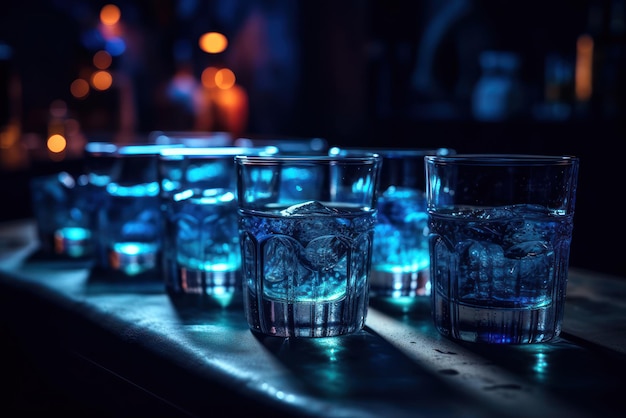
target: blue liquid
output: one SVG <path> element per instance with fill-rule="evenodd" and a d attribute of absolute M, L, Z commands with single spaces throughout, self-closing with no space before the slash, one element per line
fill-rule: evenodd
<path fill-rule="evenodd" d="M 152 270 L 157 267 L 157 258 L 159 247 L 157 244 L 148 242 L 118 242 L 113 244 L 109 252 L 109 265 L 115 270 L 120 271 L 129 276 L 135 276 Z"/>
<path fill-rule="evenodd" d="M 560 334 L 562 321 L 573 220 L 571 215 L 559 215 L 537 205 L 519 205 L 502 208 L 490 209 L 465 208 L 445 213 L 430 213 L 431 277 L 433 292 L 433 308 L 435 325 L 442 334 L 465 341 L 508 344 L 535 343 L 549 341 Z"/>
<path fill-rule="evenodd" d="M 392 186 L 381 195 L 378 201 L 378 220 L 375 231 L 372 261 L 372 273 L 370 282 L 372 297 L 390 297 L 394 298 L 405 297 L 426 296 L 430 295 L 429 271 L 430 262 L 428 244 L 428 215 L 426 211 L 426 203 L 423 192 L 419 190 L 406 188 L 397 188 Z"/>
<path fill-rule="evenodd" d="M 90 229 L 79 227 L 65 227 L 57 230 L 54 234 L 54 246 L 56 254 L 64 254 L 74 258 L 78 258 L 92 255 L 92 235 Z"/>
<path fill-rule="evenodd" d="M 164 249 L 164 277 L 166 289 L 170 295 L 182 294 L 213 297 L 222 307 L 228 305 L 234 296 L 241 293 L 241 280 L 240 276 L 241 254 L 237 225 L 237 204 L 233 193 L 216 189 L 212 195 L 180 194 L 167 204 Z"/>
<path fill-rule="evenodd" d="M 279 210 L 259 212 L 240 211 L 240 227 L 243 253 L 244 305 L 251 330 L 282 337 L 325 337 L 346 334 L 360 330 L 364 326 L 368 303 L 368 274 L 371 263 L 371 251 L 376 213 L 345 208 L 312 214 L 284 216 Z"/>
<path fill-rule="evenodd" d="M 103 204 L 99 211 L 98 232 L 98 251 L 100 255 L 98 261 L 101 267 L 119 272 L 126 276 L 135 276 L 140 274 L 157 272 L 159 266 L 158 261 L 161 247 L 162 223 L 159 210 L 158 183 L 151 183 L 128 186 L 122 186 L 112 182 L 106 187 Z"/>

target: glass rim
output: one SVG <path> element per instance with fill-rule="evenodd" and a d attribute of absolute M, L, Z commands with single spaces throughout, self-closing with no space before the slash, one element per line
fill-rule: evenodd
<path fill-rule="evenodd" d="M 278 147 L 269 145 L 267 146 L 227 146 L 205 147 L 181 147 L 165 148 L 159 151 L 159 157 L 163 159 L 172 158 L 197 157 L 200 158 L 205 157 L 209 158 L 222 157 L 233 157 L 237 155 L 244 155 L 248 153 L 258 154 L 266 153 L 269 155 L 273 155 L 279 152 Z"/>
<path fill-rule="evenodd" d="M 171 147 L 178 147 L 182 148 L 184 146 L 181 144 L 120 144 L 117 149 L 116 154 L 122 156 L 151 156 L 158 155 L 164 149 Z"/>
<path fill-rule="evenodd" d="M 318 163 L 341 164 L 368 164 L 379 163 L 383 158 L 378 154 L 374 153 L 372 154 L 357 156 L 334 156 L 322 154 L 307 154 L 287 155 L 283 154 L 271 155 L 239 155 L 235 156 L 235 163 L 242 165 L 249 165 L 270 166 L 295 163 L 298 164 L 313 164 Z"/>
<path fill-rule="evenodd" d="M 532 154 L 514 154 L 508 153 L 502 154 L 498 153 L 492 154 L 486 154 L 461 154 L 439 155 L 426 155 L 425 159 L 427 163 L 435 163 L 441 165 L 451 164 L 458 165 L 471 165 L 504 166 L 511 165 L 520 166 L 527 166 L 566 165 L 574 165 L 578 163 L 579 158 L 573 155 L 554 155 Z"/>
<path fill-rule="evenodd" d="M 84 147 L 84 151 L 88 154 L 97 154 L 101 153 L 106 154 L 112 154 L 118 151 L 119 145 L 115 143 L 111 142 L 101 141 L 88 141 Z"/>
<path fill-rule="evenodd" d="M 349 154 L 368 154 L 372 153 L 381 155 L 382 157 L 411 156 L 421 157 L 429 155 L 450 155 L 455 152 L 453 148 L 446 147 L 424 148 L 397 148 L 375 147 L 348 147 L 334 146 L 329 149 L 329 154 L 341 156 L 340 152 L 344 151 L 347 153 L 343 156 L 349 156 Z"/>

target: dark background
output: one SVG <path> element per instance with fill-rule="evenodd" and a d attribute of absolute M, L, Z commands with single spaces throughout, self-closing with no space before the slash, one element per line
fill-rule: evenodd
<path fill-rule="evenodd" d="M 183 65 L 197 78 L 206 65 L 228 66 L 248 95 L 248 115 L 244 131 L 234 134 L 326 138 L 331 145 L 409 147 L 446 146 L 461 152 L 507 152 L 578 155 L 581 163 L 571 265 L 626 277 L 626 261 L 620 244 L 626 232 L 620 209 L 624 175 L 620 153 L 626 136 L 626 22 L 625 0 L 498 1 L 494 0 L 365 1 L 291 0 L 138 1 L 116 1 L 122 12 L 129 48 L 114 60 L 113 69 L 128 78 L 133 100 L 132 131 L 124 134 L 134 140 L 146 137 L 153 130 L 194 130 L 193 118 L 185 102 L 163 96 L 164 87 Z M 82 169 L 80 140 L 59 159 L 42 150 L 50 121 L 49 107 L 56 100 L 64 100 L 72 117 L 79 121 L 81 141 L 115 137 L 123 127 L 120 111 L 120 90 L 112 89 L 79 101 L 71 97 L 68 86 L 89 62 L 97 46 L 88 36 L 97 26 L 98 11 L 106 2 L 22 0 L 5 3 L 0 16 L 0 45 L 9 46 L 10 53 L 0 54 L 0 134 L 0 194 L 0 221 L 32 217 L 28 181 L 36 174 L 66 170 L 77 172 Z M 510 51 L 518 54 L 517 105 L 499 120 L 480 120 L 473 114 L 472 97 L 483 74 L 479 55 L 486 50 Z M 558 55 L 574 66 L 577 37 L 586 33 L 594 40 L 593 91 L 590 100 L 575 100 L 573 81 L 562 75 L 559 94 L 547 94 L 546 65 L 548 56 Z M 212 57 L 197 49 L 197 36 L 209 30 L 222 31 L 229 39 L 228 50 Z M 19 121 L 19 144 L 9 145 L 11 121 Z"/>

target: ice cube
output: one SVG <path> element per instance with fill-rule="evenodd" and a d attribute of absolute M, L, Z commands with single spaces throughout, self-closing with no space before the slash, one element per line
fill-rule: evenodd
<path fill-rule="evenodd" d="M 520 259 L 542 255 L 546 254 L 551 252 L 549 245 L 542 241 L 531 241 L 523 242 L 516 244 L 512 246 L 506 250 L 505 255 L 507 258 Z"/>
<path fill-rule="evenodd" d="M 298 261 L 298 255 L 302 250 L 300 245 L 296 241 L 289 237 L 281 236 L 275 236 L 269 238 L 263 247 L 264 257 L 267 260 L 264 265 L 264 280 L 267 286 L 274 286 L 279 283 L 290 283 L 296 282 L 300 264 Z M 277 287 L 272 292 L 278 292 Z M 286 287 L 287 284 L 280 285 Z"/>
<path fill-rule="evenodd" d="M 494 287 L 506 287 L 506 280 L 507 274 L 504 265 L 504 257 L 502 248 L 498 245 L 489 242 L 468 240 L 460 244 L 457 250 L 460 258 L 460 273 L 461 281 L 459 285 L 460 296 L 484 299 L 491 298 Z"/>
<path fill-rule="evenodd" d="M 315 201 L 309 201 L 293 205 L 285 209 L 280 212 L 282 216 L 304 215 L 315 214 L 315 215 L 324 214 L 335 214 L 339 212 L 335 209 L 331 208 L 325 206 L 319 202 Z"/>
<path fill-rule="evenodd" d="M 309 242 L 304 251 L 304 257 L 308 266 L 316 271 L 327 271 L 335 267 L 341 259 L 345 257 L 349 248 L 349 243 L 339 237 L 326 235 L 324 236 L 318 237 Z"/>

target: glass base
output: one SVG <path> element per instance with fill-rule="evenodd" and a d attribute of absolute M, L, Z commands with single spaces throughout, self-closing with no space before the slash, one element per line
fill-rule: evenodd
<path fill-rule="evenodd" d="M 244 306 L 249 326 L 252 332 L 264 335 L 285 338 L 292 337 L 317 338 L 338 336 L 354 333 L 363 329 L 365 323 L 368 307 L 368 299 L 365 291 L 356 291 L 349 297 L 329 302 L 325 301 L 313 302 L 292 302 L 260 298 L 249 290 L 244 293 Z"/>
<path fill-rule="evenodd" d="M 139 275 L 151 271 L 155 271 L 158 265 L 158 245 L 151 243 L 146 243 L 126 242 L 124 243 L 117 243 L 109 250 L 108 257 L 108 266 L 110 269 L 122 272 L 130 276 Z"/>
<path fill-rule="evenodd" d="M 87 257 L 92 255 L 92 250 L 91 231 L 85 228 L 77 227 L 66 227 L 57 230 L 54 234 L 54 245 L 55 253 L 75 258 Z"/>
<path fill-rule="evenodd" d="M 430 276 L 428 269 L 424 269 L 414 272 L 405 272 L 397 273 L 372 270 L 370 274 L 370 298 L 402 298 L 425 297 L 431 295 Z"/>
<path fill-rule="evenodd" d="M 82 227 L 65 227 L 52 231 L 39 231 L 40 250 L 45 254 L 52 257 L 74 259 L 84 259 L 93 258 L 94 255 L 93 246 L 90 230 Z"/>
<path fill-rule="evenodd" d="M 238 270 L 224 271 L 204 271 L 193 269 L 173 263 L 165 266 L 165 278 L 164 276 L 166 290 L 171 299 L 181 303 L 196 305 L 212 304 L 224 307 L 232 305 L 236 300 L 241 298 L 241 278 Z"/>
<path fill-rule="evenodd" d="M 560 335 L 563 315 L 563 301 L 556 302 L 546 306 L 525 308 L 495 308 L 487 304 L 483 306 L 471 305 L 449 299 L 446 295 L 435 293 L 433 297 L 434 320 L 435 326 L 441 334 L 452 339 L 475 343 L 504 344 L 525 344 L 549 342 Z"/>

